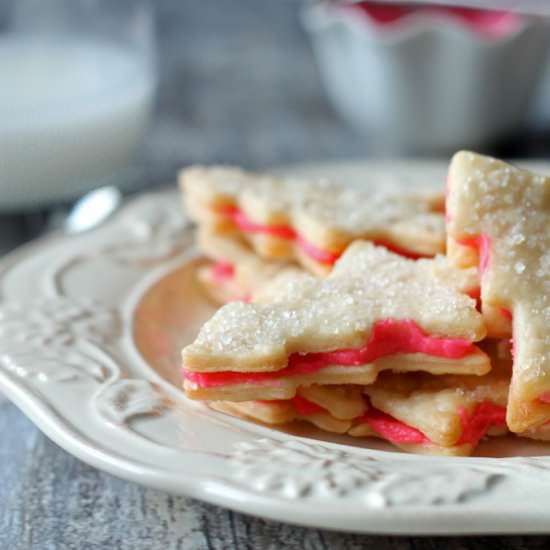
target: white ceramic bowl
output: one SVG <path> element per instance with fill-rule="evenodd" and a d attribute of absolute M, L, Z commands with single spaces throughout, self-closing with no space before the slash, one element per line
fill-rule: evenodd
<path fill-rule="evenodd" d="M 327 91 L 335 106 L 352 125 L 383 144 L 425 152 L 480 147 L 515 132 L 524 122 L 542 72 L 550 41 L 550 26 L 545 20 L 518 16 L 516 23 L 505 32 L 491 36 L 478 32 L 462 23 L 458 18 L 440 13 L 420 12 L 406 16 L 391 25 L 380 25 L 356 8 L 338 4 L 313 4 L 303 11 L 304 26 L 309 33 Z"/>

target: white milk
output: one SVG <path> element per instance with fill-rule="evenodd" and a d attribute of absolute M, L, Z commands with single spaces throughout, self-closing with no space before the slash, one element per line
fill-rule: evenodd
<path fill-rule="evenodd" d="M 30 38 L 8 34 L 0 37 L 0 209 L 42 203 L 51 200 L 76 196 L 89 187 L 100 184 L 102 178 L 112 175 L 123 168 L 142 136 L 149 116 L 154 88 L 154 75 L 142 57 L 123 46 L 71 36 Z"/>

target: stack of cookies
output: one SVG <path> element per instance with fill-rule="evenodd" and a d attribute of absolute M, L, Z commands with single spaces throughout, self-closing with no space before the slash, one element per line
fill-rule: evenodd
<path fill-rule="evenodd" d="M 422 193 L 369 193 L 324 182 L 298 181 L 248 173 L 232 168 L 188 168 L 180 176 L 187 210 L 198 225 L 198 245 L 210 261 L 197 275 L 209 295 L 223 305 L 182 352 L 184 389 L 188 398 L 208 401 L 214 409 L 268 424 L 307 421 L 324 430 L 359 437 L 380 437 L 409 452 L 468 456 L 482 438 L 512 432 L 522 437 L 545 438 L 550 431 L 550 297 L 550 178 L 537 176 L 494 159 L 462 151 L 453 157 L 447 181 L 447 195 Z"/>

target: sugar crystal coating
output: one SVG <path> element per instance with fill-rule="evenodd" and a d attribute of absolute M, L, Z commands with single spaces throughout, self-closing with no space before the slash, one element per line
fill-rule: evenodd
<path fill-rule="evenodd" d="M 424 223 L 439 231 L 443 230 L 442 215 L 433 213 L 429 201 L 423 200 L 421 196 L 401 193 L 367 192 L 321 180 L 309 180 L 258 175 L 248 173 L 236 168 L 213 168 L 205 169 L 193 168 L 202 171 L 202 177 L 208 177 L 211 190 L 215 196 L 230 196 L 236 199 L 241 193 L 245 197 L 260 198 L 271 206 L 272 211 L 288 212 L 297 217 L 304 215 L 309 216 L 328 225 L 354 232 L 365 232 L 381 226 L 402 221 L 408 218 L 418 218 L 419 223 Z"/>

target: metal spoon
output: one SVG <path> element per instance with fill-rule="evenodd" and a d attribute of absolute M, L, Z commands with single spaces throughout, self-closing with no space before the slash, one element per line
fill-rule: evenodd
<path fill-rule="evenodd" d="M 79 199 L 73 207 L 64 221 L 63 226 L 64 231 L 69 234 L 75 234 L 90 230 L 107 220 L 119 207 L 122 201 L 122 194 L 119 189 L 113 186 L 103 186 L 87 193 Z"/>

